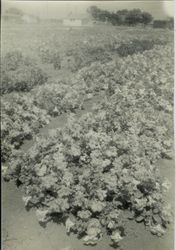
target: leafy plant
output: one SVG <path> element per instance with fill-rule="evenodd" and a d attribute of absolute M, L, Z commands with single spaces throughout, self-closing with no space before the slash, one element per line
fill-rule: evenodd
<path fill-rule="evenodd" d="M 1 133 L 2 145 L 1 152 L 2 162 L 6 161 L 11 155 L 14 149 L 18 149 L 25 139 L 31 139 L 33 135 L 39 131 L 39 128 L 45 125 L 49 122 L 49 116 L 47 116 L 46 111 L 42 110 L 38 108 L 33 104 L 33 100 L 30 95 L 16 94 L 13 93 L 8 96 L 8 99 L 2 97 L 2 104 L 1 108 L 2 112 L 1 119 L 2 119 L 1 128 Z"/>
<path fill-rule="evenodd" d="M 2 67 L 1 71 L 2 75 L 1 82 L 1 90 L 2 94 L 4 94 L 9 93 L 13 91 L 21 91 L 26 92 L 32 89 L 34 86 L 44 84 L 47 80 L 47 74 L 34 63 L 32 62 L 30 58 L 24 57 L 21 53 L 17 51 L 14 52 L 8 52 L 4 58 L 2 58 Z"/>
<path fill-rule="evenodd" d="M 119 56 L 124 57 L 130 55 L 136 54 L 139 53 L 143 53 L 144 51 L 153 49 L 156 44 L 163 44 L 163 41 L 156 40 L 141 40 L 135 39 L 131 41 L 129 42 L 131 43 L 123 43 L 118 47 L 117 51 L 119 55 Z"/>
<path fill-rule="evenodd" d="M 157 44 L 151 49 L 153 43 L 144 43 L 144 49 L 139 42 L 137 49 L 130 48 L 131 55 L 108 62 L 94 62 L 78 71 L 75 78 L 70 81 L 70 85 L 62 82 L 48 84 L 34 88 L 33 99 L 16 96 L 17 112 L 5 105 L 7 117 L 11 121 L 4 125 L 3 135 L 10 146 L 22 141 L 26 131 L 28 135 L 39 126 L 33 126 L 33 122 L 40 117 L 42 107 L 51 115 L 57 115 L 66 110 L 72 110 L 79 106 L 82 94 L 84 100 L 86 94 L 93 94 L 97 91 L 104 90 L 104 97 L 99 104 L 94 106 L 92 112 L 84 115 L 79 119 L 73 115 L 69 115 L 68 124 L 62 129 L 52 131 L 48 137 L 35 138 L 35 143 L 26 154 L 12 152 L 10 166 L 6 174 L 22 184 L 24 189 L 24 201 L 26 206 L 36 208 L 36 214 L 40 223 L 46 223 L 55 216 L 65 224 L 67 233 L 74 232 L 83 239 L 84 244 L 94 245 L 103 237 L 104 232 L 109 235 L 114 245 L 118 245 L 125 235 L 125 229 L 124 210 L 128 212 L 129 218 L 145 224 L 153 234 L 160 236 L 164 234 L 171 220 L 169 207 L 165 206 L 163 195 L 166 189 L 167 183 L 160 177 L 156 163 L 160 159 L 169 155 L 173 142 L 171 136 L 172 127 L 173 95 L 173 49 L 168 45 Z M 11 117 L 18 121 L 17 128 L 20 124 L 20 132 L 17 136 L 10 133 L 12 125 Z M 109 48 L 113 49 L 118 39 L 114 39 L 114 43 Z M 67 54 L 68 57 L 72 56 L 74 49 Z M 30 114 L 34 107 L 35 100 L 35 111 Z M 44 123 L 41 116 L 41 125 Z M 144 53 L 135 54 L 140 51 Z M 30 105 L 27 101 L 31 100 Z M 81 68 L 81 62 L 78 63 Z M 26 125 L 27 129 L 22 127 Z M 10 149 L 6 148 L 6 152 Z"/>

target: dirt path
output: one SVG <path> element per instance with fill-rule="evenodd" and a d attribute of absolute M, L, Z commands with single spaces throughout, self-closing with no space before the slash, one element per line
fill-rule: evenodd
<path fill-rule="evenodd" d="M 50 130 L 59 128 L 63 128 L 67 123 L 67 118 L 68 114 L 66 113 L 63 114 L 53 118 L 51 118 L 51 120 L 49 124 L 39 130 L 39 133 L 37 133 L 37 137 L 43 136 L 47 136 L 48 135 Z M 92 99 L 84 101 L 83 108 L 82 110 L 78 109 L 75 112 L 76 117 L 80 118 L 83 114 L 85 114 L 89 112 L 91 112 L 93 105 L 96 104 L 104 98 L 105 91 L 101 91 L 101 92 L 95 95 Z M 24 152 L 26 152 L 34 143 L 35 139 L 33 140 L 25 140 L 20 149 Z"/>

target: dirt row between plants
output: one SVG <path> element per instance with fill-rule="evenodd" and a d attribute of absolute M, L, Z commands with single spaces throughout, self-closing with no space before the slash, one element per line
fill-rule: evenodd
<path fill-rule="evenodd" d="M 43 136 L 47 136 L 49 135 L 49 131 L 53 129 L 62 128 L 67 125 L 67 118 L 70 113 L 70 112 L 68 113 L 64 113 L 58 116 L 54 117 L 52 117 L 49 124 L 39 130 L 39 132 L 35 135 L 38 137 Z M 101 91 L 95 95 L 91 99 L 87 100 L 83 103 L 83 109 L 77 109 L 74 113 L 78 119 L 84 114 L 91 112 L 92 108 L 94 104 L 98 104 L 99 100 L 100 102 L 104 96 L 105 92 L 103 91 Z M 20 149 L 24 152 L 26 152 L 35 142 L 35 138 L 31 140 L 25 140 Z"/>

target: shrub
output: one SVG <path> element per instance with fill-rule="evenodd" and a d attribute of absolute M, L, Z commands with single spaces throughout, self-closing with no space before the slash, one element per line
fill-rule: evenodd
<path fill-rule="evenodd" d="M 68 111 L 72 111 L 78 108 L 82 105 L 82 99 L 80 96 L 78 91 L 74 90 L 74 87 L 69 86 L 60 82 L 58 83 L 50 83 L 43 85 L 40 87 L 36 88 L 33 90 L 34 104 L 39 107 L 47 111 L 47 113 L 53 116 L 56 116 Z"/>
<path fill-rule="evenodd" d="M 153 28 L 166 28 L 173 29 L 174 27 L 174 21 L 171 17 L 169 20 L 154 20 L 153 24 Z"/>
<path fill-rule="evenodd" d="M 9 94 L 8 99 L 2 98 L 2 113 L 1 117 L 2 121 L 1 126 L 1 132 L 2 146 L 1 150 L 2 156 L 2 161 L 7 160 L 10 156 L 13 150 L 14 149 L 18 149 L 21 145 L 25 139 L 30 139 L 33 135 L 39 131 L 39 128 L 48 123 L 49 119 L 49 116 L 47 116 L 46 111 L 40 109 L 33 105 L 33 99 L 30 95 L 13 93 L 14 94 Z"/>
<path fill-rule="evenodd" d="M 2 58 L 3 64 L 4 66 L 7 71 L 14 70 L 15 70 L 19 67 L 23 60 L 23 58 L 22 53 L 18 51 L 13 51 L 15 52 L 8 52 L 3 59 Z"/>
<path fill-rule="evenodd" d="M 39 50 L 39 55 L 41 59 L 42 62 L 45 63 L 49 63 L 53 64 L 55 70 L 56 69 L 60 69 L 61 67 L 61 57 L 60 52 L 54 49 L 52 49 L 40 47 Z"/>
<path fill-rule="evenodd" d="M 16 50 L 17 51 L 7 52 L 5 55 L 2 59 L 2 66 L 4 70 L 9 71 L 13 71 L 17 69 L 21 66 L 25 65 L 28 66 L 33 65 L 32 59 L 28 57 L 23 55 L 20 51 Z"/>
<path fill-rule="evenodd" d="M 9 93 L 13 91 L 21 91 L 25 92 L 31 90 L 34 86 L 43 84 L 44 83 L 47 81 L 47 77 L 45 73 L 39 68 L 32 66 L 27 66 L 23 65 L 14 71 L 3 72 L 2 77 L 2 83 L 1 88 L 2 94 Z"/>
<path fill-rule="evenodd" d="M 30 60 L 30 58 L 25 57 L 24 58 L 20 52 L 11 52 L 6 55 L 2 60 L 2 65 L 1 72 L 2 76 L 1 83 L 1 90 L 2 94 L 9 93 L 13 91 L 27 91 L 31 90 L 34 86 L 43 84 L 47 81 L 47 77 L 46 73 Z"/>
<path fill-rule="evenodd" d="M 97 62 L 99 61 L 103 63 L 104 63 L 111 60 L 113 58 L 109 55 L 111 54 L 103 47 L 95 45 L 94 46 L 88 45 L 84 46 L 83 47 L 74 49 L 67 52 L 68 57 L 72 58 L 72 64 L 74 65 L 69 66 L 72 72 L 78 71 L 80 69 L 87 66 L 91 65 L 91 63 Z"/>
<path fill-rule="evenodd" d="M 61 54 L 59 51 L 59 48 L 56 47 L 52 49 L 46 48 L 39 48 L 39 55 L 41 58 L 42 62 L 47 63 L 51 63 L 55 69 L 68 68 L 71 72 L 75 72 L 79 70 L 79 69 L 89 65 L 94 62 L 98 61 L 105 62 L 106 62 L 112 59 L 109 53 L 105 47 L 97 45 L 98 44 L 90 44 L 82 45 L 80 42 L 79 46 L 75 45 L 75 47 L 74 47 L 65 52 Z"/>
<path fill-rule="evenodd" d="M 118 47 L 117 52 L 118 52 L 119 56 L 124 57 L 129 56 L 127 55 L 132 55 L 137 53 L 141 53 L 145 51 L 146 50 L 151 50 L 154 46 L 154 42 L 149 40 L 140 40 L 134 39 L 136 40 L 133 40 L 129 43 L 123 43 Z"/>

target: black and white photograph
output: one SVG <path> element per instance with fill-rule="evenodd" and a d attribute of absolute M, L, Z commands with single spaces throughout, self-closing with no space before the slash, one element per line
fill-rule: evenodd
<path fill-rule="evenodd" d="M 1 244 L 2 250 L 174 250 L 175 200 L 174 112 L 174 1 L 143 0 L 145 1 L 92 1 L 2 0 L 1 7 L 1 174 L 2 240 Z"/>

